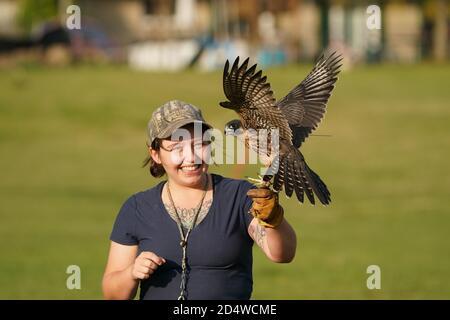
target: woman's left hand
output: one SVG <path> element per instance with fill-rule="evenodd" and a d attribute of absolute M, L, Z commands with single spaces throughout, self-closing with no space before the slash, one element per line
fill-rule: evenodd
<path fill-rule="evenodd" d="M 257 189 L 250 189 L 247 194 L 253 201 L 252 207 L 250 211 L 254 217 L 258 219 L 260 225 L 270 228 L 275 228 L 281 223 L 283 219 L 284 211 L 278 200 L 278 193 L 273 192 L 270 188 L 259 188 Z"/>

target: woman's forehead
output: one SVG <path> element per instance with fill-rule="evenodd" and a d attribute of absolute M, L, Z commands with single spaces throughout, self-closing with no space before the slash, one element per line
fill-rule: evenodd
<path fill-rule="evenodd" d="M 183 128 L 179 128 L 172 133 L 168 140 L 173 141 L 183 141 L 202 140 L 203 138 L 203 131 L 199 130 L 194 130 L 194 128 L 185 128 L 181 127 Z"/>

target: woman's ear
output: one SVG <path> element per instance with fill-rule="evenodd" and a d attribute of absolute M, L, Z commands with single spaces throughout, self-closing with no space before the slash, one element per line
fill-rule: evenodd
<path fill-rule="evenodd" d="M 159 154 L 159 152 L 158 151 L 151 148 L 148 148 L 148 152 L 150 156 L 153 160 L 156 163 L 161 164 L 161 160 Z"/>

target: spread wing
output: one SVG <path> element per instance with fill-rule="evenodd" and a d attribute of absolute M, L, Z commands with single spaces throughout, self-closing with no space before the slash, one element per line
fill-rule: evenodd
<path fill-rule="evenodd" d="M 239 57 L 237 57 L 229 72 L 229 63 L 227 59 L 224 69 L 223 78 L 223 84 L 224 92 L 229 101 L 220 103 L 221 106 L 235 110 L 241 118 L 244 129 L 279 129 L 279 137 L 288 141 L 292 141 L 292 133 L 287 120 L 279 108 L 276 104 L 270 84 L 266 82 L 267 77 L 262 75 L 262 71 L 255 72 L 256 68 L 256 64 L 248 69 L 248 57 L 239 67 Z"/>
<path fill-rule="evenodd" d="M 326 58 L 323 54 L 316 63 L 313 69 L 303 81 L 289 92 L 285 97 L 276 103 L 286 118 L 291 128 L 293 135 L 292 143 L 297 149 L 301 145 L 313 130 L 317 128 L 325 113 L 326 109 L 326 105 L 337 80 L 337 76 L 340 71 L 342 57 L 335 52 Z"/>

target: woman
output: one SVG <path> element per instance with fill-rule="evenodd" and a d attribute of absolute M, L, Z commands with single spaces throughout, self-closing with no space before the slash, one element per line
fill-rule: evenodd
<path fill-rule="evenodd" d="M 289 262 L 294 258 L 296 247 L 296 234 L 285 219 L 276 194 L 267 189 L 255 189 L 248 181 L 232 179 L 208 173 L 208 157 L 210 150 L 208 141 L 201 136 L 212 127 L 205 122 L 198 108 L 184 102 L 173 100 L 158 108 L 153 114 L 148 126 L 148 144 L 150 171 L 155 178 L 167 174 L 167 179 L 148 190 L 134 194 L 123 205 L 117 217 L 110 237 L 111 241 L 109 256 L 103 279 L 103 291 L 105 299 L 133 299 L 140 283 L 140 299 L 249 299 L 252 291 L 252 246 L 254 241 L 273 262 Z"/>

